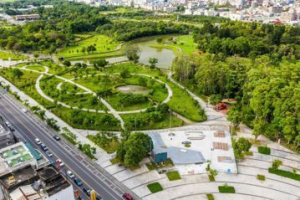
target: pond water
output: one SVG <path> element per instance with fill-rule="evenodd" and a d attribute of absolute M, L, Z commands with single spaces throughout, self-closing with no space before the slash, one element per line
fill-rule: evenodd
<path fill-rule="evenodd" d="M 116 90 L 122 92 L 122 93 L 126 93 L 141 94 L 146 95 L 150 92 L 149 91 L 146 87 L 135 85 L 124 85 L 126 86 L 122 86 L 116 87 Z"/>
<path fill-rule="evenodd" d="M 153 57 L 158 59 L 157 67 L 167 69 L 171 67 L 173 59 L 176 57 L 173 51 L 168 49 L 161 48 L 157 48 L 149 47 L 151 44 L 155 44 L 156 42 L 156 38 L 158 37 L 146 37 L 148 38 L 143 38 L 133 41 L 132 44 L 137 45 L 141 51 L 140 53 L 140 57 L 139 62 L 145 64 L 149 65 L 149 58 Z"/>

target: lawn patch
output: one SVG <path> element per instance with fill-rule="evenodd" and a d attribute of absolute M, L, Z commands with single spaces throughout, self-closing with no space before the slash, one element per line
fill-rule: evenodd
<path fill-rule="evenodd" d="M 181 177 L 179 173 L 177 172 L 179 171 L 170 171 L 172 172 L 168 172 L 167 175 L 168 179 L 171 181 L 173 181 L 181 179 Z"/>
<path fill-rule="evenodd" d="M 114 164 L 112 165 L 116 164 L 120 163 L 120 162 L 116 157 L 111 159 L 110 160 L 111 164 Z"/>
<path fill-rule="evenodd" d="M 149 190 L 153 193 L 159 192 L 163 190 L 162 186 L 159 184 L 161 183 L 155 182 L 153 183 L 152 183 L 148 185 L 147 186 Z"/>

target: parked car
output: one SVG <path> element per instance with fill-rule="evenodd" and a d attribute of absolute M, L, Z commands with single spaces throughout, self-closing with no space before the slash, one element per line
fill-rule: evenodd
<path fill-rule="evenodd" d="M 73 173 L 69 170 L 67 172 L 67 176 L 71 179 L 73 179 L 75 177 Z"/>
<path fill-rule="evenodd" d="M 43 151 L 47 151 L 48 149 L 48 148 L 45 144 L 41 143 L 40 145 Z"/>
<path fill-rule="evenodd" d="M 98 197 L 97 195 L 96 200 L 103 200 L 103 198 L 99 196 Z"/>
<path fill-rule="evenodd" d="M 5 122 L 6 126 L 10 126 L 10 122 L 6 121 Z"/>
<path fill-rule="evenodd" d="M 125 193 L 121 196 L 126 200 L 133 200 L 133 198 L 129 193 Z"/>
<path fill-rule="evenodd" d="M 8 126 L 8 127 L 10 131 L 14 132 L 15 130 L 13 126 L 11 125 Z"/>
<path fill-rule="evenodd" d="M 36 138 L 35 141 L 35 142 L 37 145 L 41 145 L 41 143 L 40 139 Z"/>
<path fill-rule="evenodd" d="M 59 136 L 56 135 L 52 137 L 57 141 L 59 141 L 61 138 Z"/>
<path fill-rule="evenodd" d="M 191 144 L 191 142 L 189 141 L 183 141 L 182 144 L 186 145 L 187 144 Z"/>
<path fill-rule="evenodd" d="M 48 157 L 52 157 L 54 155 L 49 151 L 47 151 L 45 152 Z"/>
<path fill-rule="evenodd" d="M 83 192 L 88 196 L 90 196 L 91 192 L 91 189 L 89 188 L 83 188 Z"/>
<path fill-rule="evenodd" d="M 61 168 L 62 167 L 64 166 L 64 163 L 60 160 L 62 159 L 58 159 L 57 158 L 56 163 L 58 162 Z"/>
<path fill-rule="evenodd" d="M 83 185 L 82 181 L 78 178 L 75 178 L 74 181 L 77 186 L 82 186 Z"/>

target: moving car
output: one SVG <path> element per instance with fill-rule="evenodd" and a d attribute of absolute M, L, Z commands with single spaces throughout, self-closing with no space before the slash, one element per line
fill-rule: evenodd
<path fill-rule="evenodd" d="M 52 137 L 57 141 L 59 141 L 61 138 L 59 136 L 56 135 Z"/>
<path fill-rule="evenodd" d="M 69 170 L 67 172 L 67 176 L 71 179 L 73 179 L 75 177 L 73 173 Z"/>
<path fill-rule="evenodd" d="M 83 185 L 82 181 L 78 178 L 75 178 L 74 181 L 77 186 L 82 186 Z"/>
<path fill-rule="evenodd" d="M 126 200 L 133 200 L 133 198 L 129 193 L 125 193 L 121 196 Z"/>
<path fill-rule="evenodd" d="M 37 145 L 41 145 L 41 141 L 37 138 L 36 137 L 35 142 Z"/>
<path fill-rule="evenodd" d="M 48 149 L 48 148 L 45 144 L 41 143 L 40 145 L 43 151 L 47 151 Z"/>
<path fill-rule="evenodd" d="M 47 151 L 45 152 L 48 157 L 52 157 L 54 155 L 49 151 Z"/>
<path fill-rule="evenodd" d="M 183 141 L 182 144 L 191 144 L 191 142 L 189 141 Z"/>

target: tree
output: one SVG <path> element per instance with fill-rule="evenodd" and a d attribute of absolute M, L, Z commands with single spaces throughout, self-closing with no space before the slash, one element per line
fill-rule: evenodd
<path fill-rule="evenodd" d="M 292 168 L 292 173 L 293 171 L 294 177 L 297 173 L 297 168 Z"/>
<path fill-rule="evenodd" d="M 218 171 L 215 169 L 210 169 L 209 171 L 209 175 L 213 176 L 214 177 L 218 175 Z"/>
<path fill-rule="evenodd" d="M 139 59 L 139 56 L 140 50 L 138 46 L 129 45 L 124 48 L 124 52 L 126 56 L 128 59 L 129 60 L 135 62 L 133 63 L 137 63 Z"/>
<path fill-rule="evenodd" d="M 235 141 L 234 139 L 233 144 L 234 152 L 236 156 L 242 158 L 243 152 L 248 152 L 250 149 L 252 145 L 246 138 L 244 138 L 242 137 L 237 140 L 239 141 Z"/>
<path fill-rule="evenodd" d="M 158 63 L 158 59 L 156 58 L 149 58 L 149 61 L 148 61 L 150 65 L 150 68 L 153 69 L 155 68 L 157 63 Z"/>
<path fill-rule="evenodd" d="M 137 132 L 130 135 L 127 141 L 121 143 L 117 150 L 117 158 L 127 166 L 131 166 L 138 165 L 141 160 L 153 149 L 153 144 L 151 138 L 147 135 L 141 132 Z"/>
<path fill-rule="evenodd" d="M 275 160 L 274 159 L 272 163 L 272 167 L 275 171 L 276 170 L 280 167 L 281 164 L 282 166 L 282 161 L 277 159 L 276 159 Z"/>
<path fill-rule="evenodd" d="M 12 74 L 15 79 L 17 77 L 19 80 L 24 74 L 20 69 L 16 68 L 15 67 L 12 71 Z"/>
<path fill-rule="evenodd" d="M 96 70 L 99 70 L 99 68 L 105 67 L 108 63 L 109 62 L 104 59 L 100 59 L 95 61 L 94 60 L 93 65 Z"/>
<path fill-rule="evenodd" d="M 238 128 L 238 127 L 240 124 L 242 120 L 242 118 L 241 111 L 240 111 L 238 106 L 234 106 L 230 107 L 227 115 L 227 119 L 232 123 L 235 129 Z"/>
<path fill-rule="evenodd" d="M 64 62 L 63 60 L 63 65 L 67 66 L 65 67 L 70 67 L 71 66 L 71 62 L 66 60 Z"/>

